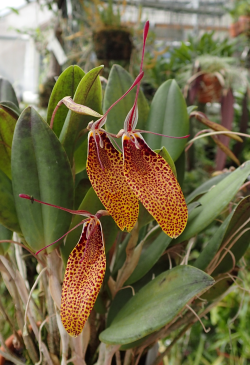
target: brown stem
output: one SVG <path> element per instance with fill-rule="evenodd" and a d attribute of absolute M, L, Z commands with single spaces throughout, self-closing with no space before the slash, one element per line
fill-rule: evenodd
<path fill-rule="evenodd" d="M 50 123 L 50 128 L 53 129 L 53 125 L 55 116 L 58 109 L 63 103 L 63 102 L 61 99 L 56 106 L 52 114 L 51 120 Z"/>
<path fill-rule="evenodd" d="M 118 350 L 120 347 L 120 345 L 107 345 L 103 343 L 101 343 L 99 351 L 99 355 L 97 363 L 94 365 L 111 365 L 111 363 L 113 356 Z"/>
<path fill-rule="evenodd" d="M 90 335 L 91 333 L 89 344 L 90 357 L 91 359 L 94 355 L 99 343 L 97 328 L 96 323 L 96 313 L 94 309 L 93 309 L 90 314 L 89 318 L 90 330 Z"/>
<path fill-rule="evenodd" d="M 129 240 L 128 244 L 126 248 L 126 259 L 124 264 L 120 270 L 119 269 L 116 282 L 115 293 L 115 294 L 121 289 L 123 285 L 130 276 L 136 267 L 140 257 L 142 248 L 142 245 L 140 245 L 136 246 L 138 239 L 139 234 L 138 221 L 137 221 L 135 226 L 131 232 L 131 236 Z"/>
<path fill-rule="evenodd" d="M 133 351 L 134 350 L 131 349 L 127 350 L 125 354 L 124 361 L 123 365 L 130 365 L 132 363 L 133 357 Z"/>
<path fill-rule="evenodd" d="M 0 343 L 2 346 L 2 350 L 3 348 L 5 352 L 10 356 L 17 361 L 19 361 L 18 357 L 10 350 L 8 346 L 6 346 L 5 341 L 1 333 L 0 334 Z M 4 357 L 6 358 L 6 354 Z M 14 363 L 16 363 L 15 360 Z"/>
<path fill-rule="evenodd" d="M 15 304 L 16 315 L 18 326 L 22 331 L 24 324 L 24 313 L 21 301 L 15 282 L 10 274 L 0 260 L 0 270 L 2 274 L 3 279 L 8 290 Z M 32 361 L 35 363 L 38 361 L 38 355 L 35 346 L 31 337 L 29 333 L 25 334 L 27 335 L 23 335 L 23 339 L 25 346 Z"/>
<path fill-rule="evenodd" d="M 12 278 L 15 282 L 17 286 L 18 291 L 24 305 L 25 306 L 27 305 L 28 297 L 28 292 L 23 279 L 20 274 L 6 258 L 2 256 L 0 256 L 0 258 L 3 264 L 8 271 Z M 30 311 L 29 309 L 28 312 L 28 316 L 32 329 L 37 340 L 38 342 L 39 340 L 39 333 L 37 325 L 35 320 Z M 43 352 L 44 358 L 48 365 L 53 365 L 53 363 L 51 359 L 47 348 L 44 342 L 41 342 L 41 349 Z"/>
<path fill-rule="evenodd" d="M 179 333 L 171 343 L 166 349 L 166 350 L 156 357 L 155 361 L 151 364 L 153 365 L 157 365 L 162 361 L 165 356 L 169 354 L 169 353 L 172 348 L 176 343 L 186 332 L 193 324 L 192 322 L 188 324 L 179 332 Z"/>
<path fill-rule="evenodd" d="M 15 328 L 14 322 L 13 324 L 9 316 L 5 310 L 5 309 L 1 301 L 1 297 L 0 300 L 0 311 L 2 314 L 6 322 L 8 322 L 12 331 L 18 342 L 22 345 L 23 345 L 23 343 L 22 339 L 19 335 Z"/>
<path fill-rule="evenodd" d="M 4 351 L 3 352 L 0 348 L 0 355 L 4 357 L 4 358 L 13 362 L 14 364 L 19 365 L 25 365 L 25 363 L 19 360 L 19 359 L 12 355 Z"/>
<path fill-rule="evenodd" d="M 56 306 L 56 317 L 59 331 L 61 339 L 61 348 L 62 358 L 61 365 L 66 365 L 67 363 L 68 354 L 69 344 L 69 336 L 64 327 L 61 321 L 59 310 Z"/>
<path fill-rule="evenodd" d="M 3 243 L 8 242 L 16 244 L 24 248 L 41 263 L 42 266 L 45 267 L 45 265 L 43 261 L 36 255 L 27 247 L 23 244 L 17 241 L 9 240 L 0 240 L 0 243 Z"/>
<path fill-rule="evenodd" d="M 11 148 L 11 146 L 10 146 L 6 143 L 2 141 L 0 141 L 0 145 L 1 144 L 9 148 L 10 150 Z"/>
<path fill-rule="evenodd" d="M 48 325 L 46 326 L 48 331 L 48 336 L 47 340 L 50 353 L 55 355 L 58 356 L 60 355 L 60 335 L 58 329 L 56 315 L 55 306 L 49 290 L 48 277 L 46 276 L 42 276 L 42 280 L 43 290 L 45 297 L 45 301 L 48 313 Z"/>
<path fill-rule="evenodd" d="M 144 342 L 143 346 L 146 347 L 150 346 L 161 339 L 162 338 L 166 337 L 174 331 L 178 329 L 187 323 L 187 322 L 190 323 L 191 319 L 194 324 L 193 319 L 196 323 L 197 319 L 192 312 L 186 312 L 184 316 L 183 313 L 185 309 L 185 307 L 176 319 L 175 317 L 168 325 L 167 325 L 160 330 L 154 333 Z M 136 354 L 140 351 L 140 347 L 136 349 Z M 200 304 L 198 305 L 197 305 L 196 309 L 200 308 Z"/>
<path fill-rule="evenodd" d="M 48 254 L 46 258 L 47 260 L 47 264 L 49 272 L 49 287 L 51 295 L 55 303 L 60 310 L 61 302 L 61 294 L 62 286 L 61 284 L 62 280 L 61 276 L 62 268 L 62 260 L 60 256 L 58 254 L 56 250 L 53 250 L 52 252 Z"/>

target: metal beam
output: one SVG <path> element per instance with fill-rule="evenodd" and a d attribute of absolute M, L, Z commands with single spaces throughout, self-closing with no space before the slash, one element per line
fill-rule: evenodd
<path fill-rule="evenodd" d="M 178 1 L 172 2 L 174 1 L 144 0 L 140 1 L 136 0 L 127 0 L 126 3 L 127 5 L 140 6 L 153 9 L 169 11 L 178 13 L 195 14 L 209 15 L 215 17 L 221 17 L 225 14 L 225 10 L 219 8 L 214 8 L 217 4 L 222 6 L 225 2 L 220 1 L 210 2 L 209 1 L 205 2 L 204 1 L 200 2 L 200 6 L 198 8 L 194 8 L 189 1 Z M 112 0 L 116 3 L 120 3 L 120 0 Z"/>

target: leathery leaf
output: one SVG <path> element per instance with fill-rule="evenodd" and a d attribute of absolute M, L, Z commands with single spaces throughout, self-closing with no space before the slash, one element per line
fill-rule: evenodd
<path fill-rule="evenodd" d="M 57 137 L 47 124 L 33 108 L 27 107 L 22 113 L 18 120 L 14 134 L 12 149 L 12 179 L 14 199 L 18 217 L 22 232 L 27 243 L 36 252 L 59 238 L 67 231 L 71 221 L 72 216 L 68 213 L 55 208 L 36 203 L 32 204 L 28 200 L 19 198 L 19 194 L 27 194 L 48 203 L 72 209 L 73 207 L 73 179 L 68 158 Z M 47 250 L 55 249 L 56 245 L 51 247 Z"/>
<path fill-rule="evenodd" d="M 189 132 L 189 117 L 187 112 L 187 108 L 185 100 L 179 87 L 175 80 L 168 80 L 161 85 L 155 94 L 152 101 L 146 129 L 149 131 L 165 135 L 179 137 L 187 135 Z M 187 139 L 177 139 L 167 138 L 148 133 L 144 138 L 151 148 L 155 150 L 159 146 L 166 146 L 167 149 L 173 160 L 176 161 L 183 151 L 187 141 Z"/>
<path fill-rule="evenodd" d="M 47 117 L 47 123 L 50 124 L 52 114 L 58 102 L 66 96 L 70 96 L 73 97 L 79 83 L 85 74 L 83 70 L 77 65 L 72 65 L 62 72 L 62 73 L 58 78 L 54 87 L 51 94 L 48 106 Z M 63 105 L 57 110 L 53 124 L 53 129 L 56 135 L 59 136 L 63 126 L 66 117 L 68 112 L 67 106 Z"/>
<path fill-rule="evenodd" d="M 13 232 L 8 229 L 7 228 L 0 224 L 0 240 L 11 240 L 13 233 Z M 0 245 L 0 255 L 4 255 L 7 252 L 10 245 L 10 243 L 8 242 L 1 242 Z"/>
<path fill-rule="evenodd" d="M 11 180 L 11 150 L 13 135 L 16 123 L 17 117 L 15 116 L 10 115 L 7 111 L 0 107 L 0 162 L 0 170 L 2 170 Z"/>
<path fill-rule="evenodd" d="M 200 270 L 190 266 L 178 266 L 161 274 L 147 284 L 136 294 L 132 297 L 120 311 L 114 319 L 109 327 L 100 334 L 100 340 L 105 343 L 110 344 L 127 344 L 137 340 L 161 328 L 171 321 L 193 297 L 202 292 L 207 288 L 214 284 L 214 280 L 208 275 Z"/>
<path fill-rule="evenodd" d="M 226 207 L 233 198 L 250 173 L 250 161 L 247 161 L 226 177 L 204 195 L 199 198 L 200 206 L 195 209 L 189 214 L 188 221 L 186 228 L 182 234 L 175 240 L 175 244 L 189 239 L 197 234 L 206 228 Z"/>
<path fill-rule="evenodd" d="M 130 88 L 134 81 L 131 75 L 124 69 L 118 65 L 113 65 L 109 77 L 108 82 L 105 93 L 104 100 L 104 112 L 120 97 Z M 114 133 L 118 133 L 120 129 L 124 128 L 124 122 L 127 115 L 133 105 L 135 98 L 136 90 L 136 86 L 132 91 L 113 108 L 109 113 L 107 118 L 106 127 L 107 131 Z M 139 116 L 138 123 L 136 127 L 138 129 L 145 129 L 147 119 L 149 111 L 148 103 L 142 91 L 140 90 L 138 100 L 138 110 Z M 120 143 L 120 140 L 117 142 Z M 158 148 L 159 146 L 155 147 Z"/>
<path fill-rule="evenodd" d="M 104 66 L 99 66 L 89 71 L 81 80 L 77 88 L 73 99 L 75 103 L 84 105 L 88 107 L 101 114 L 102 114 L 101 101 L 102 103 L 102 92 L 101 83 L 99 77 L 98 77 Z M 78 114 L 69 110 L 67 116 L 60 134 L 59 139 L 63 145 L 65 149 L 71 164 L 72 162 L 73 156 L 79 134 L 81 130 L 85 129 L 90 121 L 98 118 L 90 117 L 92 116 Z M 84 135 L 87 137 L 87 134 Z"/>
<path fill-rule="evenodd" d="M 19 225 L 16 209 L 14 200 L 11 180 L 5 175 L 3 171 L 0 170 L 0 223 L 4 226 L 12 231 L 16 232 L 21 233 L 21 229 Z"/>

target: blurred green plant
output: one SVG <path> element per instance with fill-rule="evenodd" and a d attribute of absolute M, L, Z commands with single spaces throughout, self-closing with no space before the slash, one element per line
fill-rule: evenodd
<path fill-rule="evenodd" d="M 145 69 L 145 81 L 151 84 L 155 88 L 157 88 L 166 80 L 178 77 L 178 74 L 187 66 L 192 65 L 197 57 L 205 55 L 208 55 L 220 57 L 231 57 L 235 50 L 236 42 L 227 38 L 219 41 L 215 37 L 214 31 L 209 33 L 205 33 L 199 38 L 189 35 L 186 42 L 181 42 L 180 46 L 176 47 L 171 46 L 166 50 L 164 50 L 164 46 L 158 46 L 157 50 L 147 54 Z M 180 86 L 184 86 L 182 83 Z"/>

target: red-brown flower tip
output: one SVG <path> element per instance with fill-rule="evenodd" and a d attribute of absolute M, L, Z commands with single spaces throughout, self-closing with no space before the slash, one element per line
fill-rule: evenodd
<path fill-rule="evenodd" d="M 149 22 L 148 20 L 145 24 L 144 29 L 144 39 L 146 39 L 148 34 L 149 28 Z"/>
<path fill-rule="evenodd" d="M 19 197 L 22 198 L 30 200 L 32 200 L 32 197 L 28 195 L 24 194 L 19 194 Z"/>

